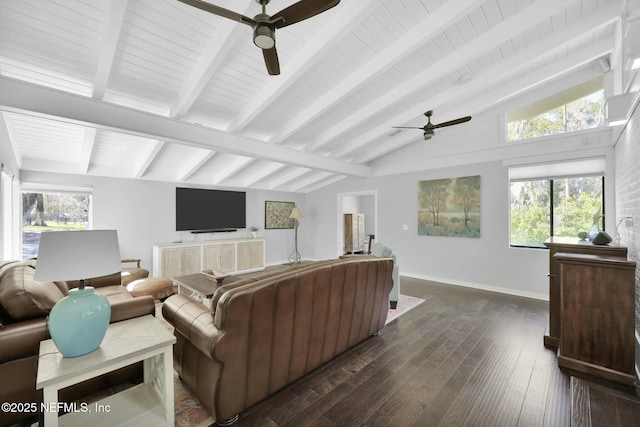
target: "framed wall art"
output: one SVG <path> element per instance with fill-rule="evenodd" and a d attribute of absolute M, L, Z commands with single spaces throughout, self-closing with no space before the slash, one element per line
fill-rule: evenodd
<path fill-rule="evenodd" d="M 418 235 L 480 238 L 480 216 L 481 176 L 473 176 L 419 181 L 418 198 Z"/>
<path fill-rule="evenodd" d="M 295 220 L 288 217 L 295 206 L 295 202 L 271 201 L 265 201 L 265 229 L 293 229 L 294 227 Z"/>

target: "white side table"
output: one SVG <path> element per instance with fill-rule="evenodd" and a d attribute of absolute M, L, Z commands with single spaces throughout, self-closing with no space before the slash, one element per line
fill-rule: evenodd
<path fill-rule="evenodd" d="M 52 340 L 41 341 L 40 345 L 36 389 L 43 389 L 43 404 L 45 427 L 51 427 L 60 425 L 81 426 L 100 426 L 129 425 L 138 427 L 147 426 L 174 426 L 174 402 L 172 348 L 177 339 L 152 315 L 145 316 L 111 324 L 101 345 L 96 351 L 76 358 L 65 358 L 59 353 Z M 143 360 L 145 382 L 93 403 L 80 402 L 77 406 L 58 402 L 58 391 L 63 388 L 135 363 Z M 64 409 L 69 412 L 58 418 L 58 409 Z"/>

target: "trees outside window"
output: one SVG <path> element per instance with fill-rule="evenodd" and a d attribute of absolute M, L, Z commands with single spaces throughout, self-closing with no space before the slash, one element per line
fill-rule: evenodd
<path fill-rule="evenodd" d="M 577 237 L 580 232 L 587 232 L 593 224 L 593 216 L 600 210 L 604 211 L 604 178 L 599 176 L 547 179 L 511 182 L 510 237 L 510 244 L 514 246 L 535 247 L 544 247 L 543 243 L 551 236 L 560 236 Z M 603 224 L 599 223 L 602 229 Z"/>
<path fill-rule="evenodd" d="M 507 122 L 507 140 L 514 141 L 551 135 L 594 128 L 605 126 L 605 119 L 604 108 L 605 102 L 604 91 L 601 90 L 590 95 L 549 110 L 536 116 Z"/>
<path fill-rule="evenodd" d="M 22 192 L 22 254 L 24 259 L 37 256 L 41 232 L 46 231 L 77 230 L 83 230 L 88 228 L 89 216 L 91 205 L 91 194 Z"/>

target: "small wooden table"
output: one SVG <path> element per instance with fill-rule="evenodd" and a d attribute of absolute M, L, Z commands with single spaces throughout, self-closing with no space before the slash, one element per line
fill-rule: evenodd
<path fill-rule="evenodd" d="M 111 324 L 100 347 L 92 353 L 74 358 L 65 358 L 59 353 L 52 340 L 41 341 L 40 345 L 36 389 L 43 389 L 43 402 L 44 422 L 47 427 L 62 425 L 77 426 L 112 426 L 116 425 L 155 426 L 174 426 L 174 402 L 172 348 L 177 339 L 160 322 L 150 315 Z M 58 402 L 58 391 L 63 388 L 135 363 L 143 360 L 145 382 L 93 403 L 81 402 L 76 405 Z M 67 413 L 60 417 L 57 416 L 60 409 L 64 409 Z"/>
<path fill-rule="evenodd" d="M 202 303 L 208 306 L 207 302 L 219 287 L 224 284 L 228 284 L 240 279 L 233 276 L 228 276 L 224 278 L 224 283 L 218 283 L 215 279 L 208 275 L 200 273 L 187 275 L 172 278 L 174 282 L 177 286 L 178 294 L 183 293 L 183 288 L 187 290 L 191 296 L 196 298 Z"/>

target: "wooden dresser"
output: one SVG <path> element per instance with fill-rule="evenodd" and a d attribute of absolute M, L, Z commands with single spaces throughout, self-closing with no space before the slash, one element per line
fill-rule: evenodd
<path fill-rule="evenodd" d="M 558 362 L 560 366 L 631 386 L 635 385 L 635 279 L 636 263 L 625 258 L 616 256 L 595 254 L 558 252 L 553 257 L 557 265 L 560 299 L 560 337 L 558 349 Z"/>
<path fill-rule="evenodd" d="M 544 244 L 549 250 L 549 323 L 547 332 L 544 337 L 544 345 L 549 348 L 558 348 L 560 337 L 560 320 L 562 315 L 560 304 L 560 285 L 558 275 L 558 265 L 557 260 L 554 256 L 559 252 L 570 254 L 587 254 L 617 257 L 627 260 L 627 247 L 607 245 L 594 245 L 588 241 L 584 241 L 577 238 L 563 237 L 553 237 Z"/>

